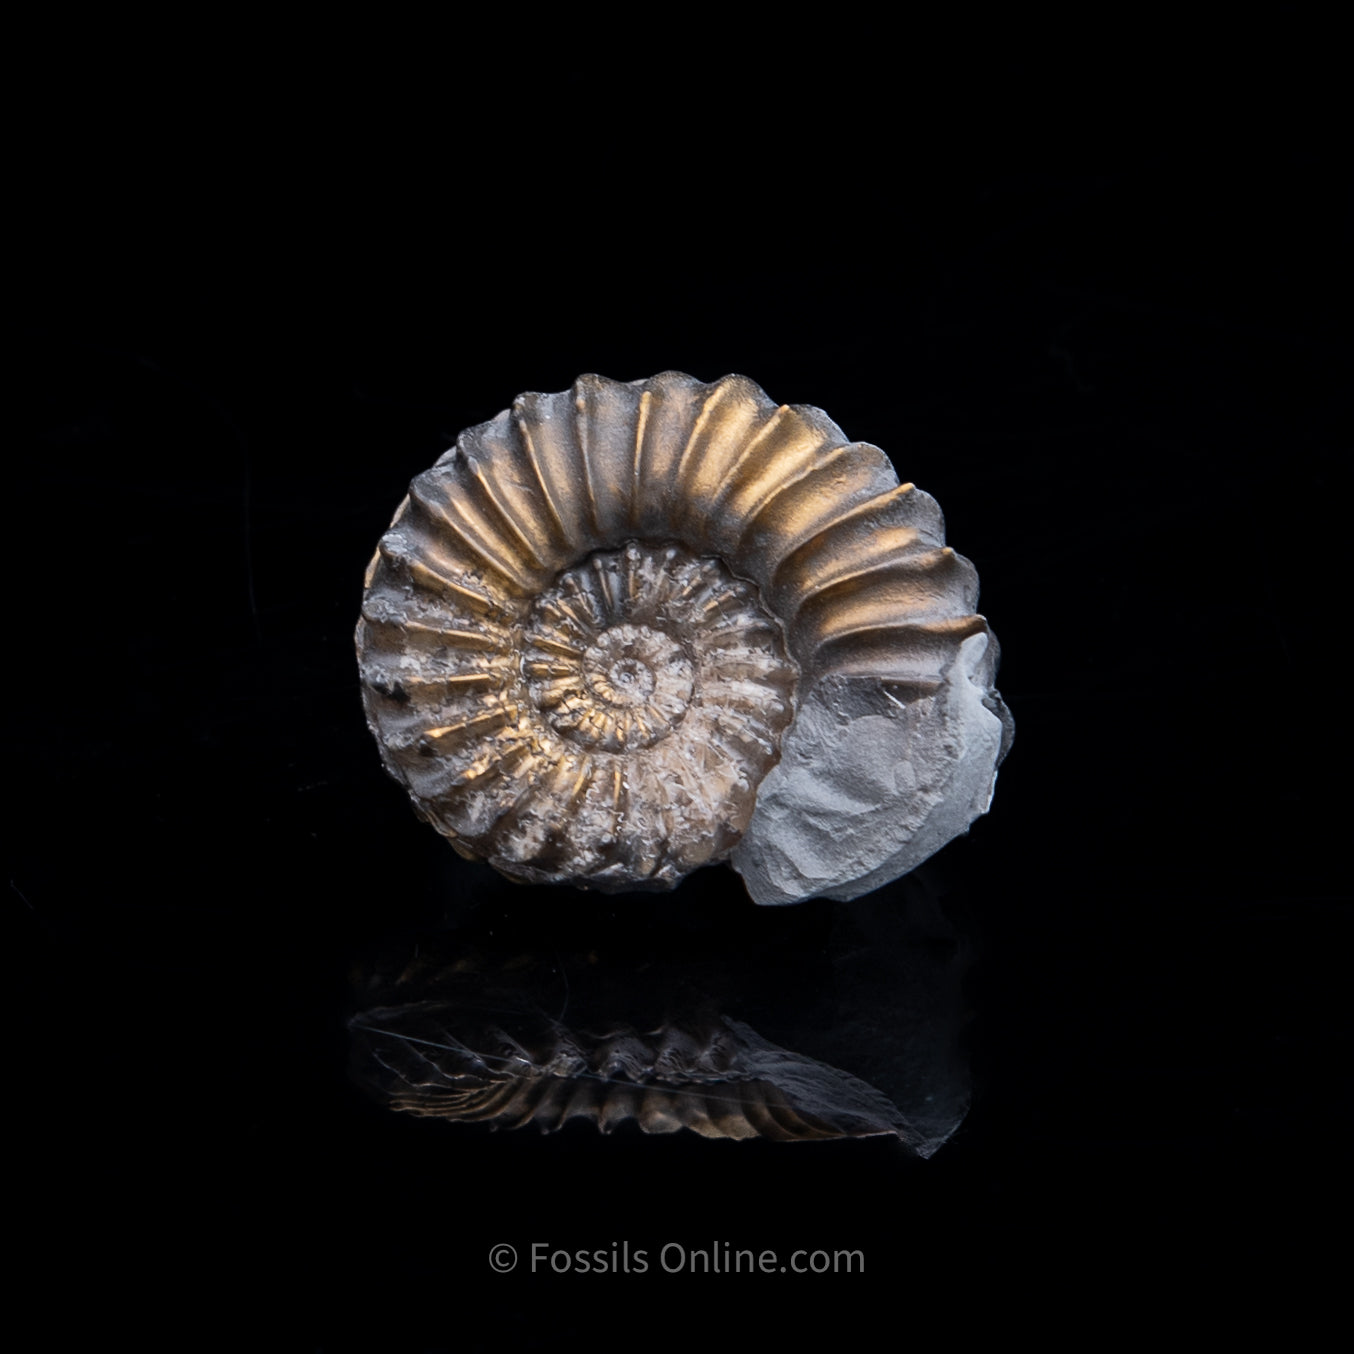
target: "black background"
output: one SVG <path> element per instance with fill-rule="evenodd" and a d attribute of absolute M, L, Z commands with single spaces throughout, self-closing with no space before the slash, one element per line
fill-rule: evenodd
<path fill-rule="evenodd" d="M 1349 354 L 1342 286 L 1351 229 L 1345 169 L 1313 136 L 1104 140 L 1050 165 L 1041 149 L 921 135 L 914 111 L 842 85 L 830 129 L 797 99 L 702 109 L 681 72 L 648 73 L 622 91 L 589 77 L 560 77 L 527 105 L 454 68 L 436 99 L 381 109 L 359 76 L 265 118 L 243 81 L 194 100 L 192 63 L 151 95 L 135 82 L 48 107 L 21 195 L 31 238 L 13 260 L 23 306 L 9 431 L 10 903 L 15 1169 L 27 1288 L 54 1329 L 200 1332 L 234 1316 L 294 1347 L 449 1348 L 591 1327 L 598 1339 L 654 1337 L 717 1300 L 763 1315 L 790 1304 L 885 1305 L 900 1333 L 923 1311 L 952 1323 L 1090 1320 L 1100 1329 L 1174 1308 L 1208 1324 L 1268 1300 L 1307 1305 L 1332 1282 L 1316 1221 L 1333 1208 L 1349 1123 L 1342 1087 L 1349 933 L 1342 893 L 1345 679 L 1332 586 L 1341 539 Z M 345 1028 L 354 966 L 439 921 L 446 898 L 496 886 L 418 823 L 382 771 L 361 714 L 352 646 L 364 565 L 411 476 L 522 390 L 562 390 L 584 370 L 632 380 L 665 369 L 750 375 L 778 402 L 819 404 L 854 438 L 877 443 L 945 508 L 950 543 L 977 563 L 1018 733 L 990 814 L 925 868 L 975 959 L 966 982 L 975 1103 L 960 1133 L 925 1164 L 885 1140 L 806 1146 L 566 1132 L 495 1136 L 390 1114 L 349 1084 Z M 593 1249 L 618 1242 L 863 1249 L 864 1278 L 494 1275 L 490 1244 Z M 732 875 L 703 871 L 667 901 L 627 897 L 616 906 L 708 916 L 749 906 Z"/>

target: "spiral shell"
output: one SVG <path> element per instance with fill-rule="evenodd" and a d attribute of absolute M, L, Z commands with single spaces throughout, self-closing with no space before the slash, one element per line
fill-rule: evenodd
<path fill-rule="evenodd" d="M 976 607 L 976 571 L 945 544 L 937 503 L 898 477 L 880 449 L 850 441 L 820 409 L 773 405 L 757 385 L 738 375 L 708 385 L 672 372 L 630 384 L 584 375 L 568 393 L 523 395 L 495 419 L 466 431 L 432 469 L 416 478 L 369 567 L 357 642 L 367 715 L 389 772 L 406 787 L 419 811 L 463 852 L 521 880 L 605 889 L 669 888 L 695 867 L 732 856 L 758 902 L 854 896 L 913 867 L 986 809 L 1010 723 L 992 686 L 997 647 Z"/>

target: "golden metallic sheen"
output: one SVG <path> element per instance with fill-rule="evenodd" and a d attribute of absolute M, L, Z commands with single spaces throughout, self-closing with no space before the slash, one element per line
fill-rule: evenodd
<path fill-rule="evenodd" d="M 614 890 L 670 887 L 693 868 L 726 858 L 749 828 L 761 784 L 776 764 L 800 704 L 827 677 L 885 682 L 899 709 L 940 695 L 965 640 L 984 635 L 967 666 L 988 646 L 972 565 L 944 545 L 942 517 L 933 499 L 898 480 L 881 450 L 849 440 L 820 409 L 773 405 L 756 384 L 737 375 L 706 385 L 678 372 L 628 384 L 584 375 L 568 393 L 523 395 L 495 419 L 466 431 L 433 468 L 415 479 L 369 567 L 357 642 L 367 714 L 389 772 L 406 787 L 420 813 L 461 850 L 518 879 Z M 995 666 L 995 644 L 974 681 L 985 690 Z"/>

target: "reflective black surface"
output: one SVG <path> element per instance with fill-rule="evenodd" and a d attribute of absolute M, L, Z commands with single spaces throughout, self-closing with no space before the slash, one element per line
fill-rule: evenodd
<path fill-rule="evenodd" d="M 689 1129 L 711 1138 L 809 1142 L 890 1134 L 917 1156 L 931 1157 L 958 1128 L 970 1099 L 962 1038 L 964 947 L 919 874 L 851 906 L 820 901 L 785 913 L 728 900 L 713 906 L 694 890 L 667 902 L 631 897 L 601 902 L 577 895 L 563 914 L 554 891 L 486 887 L 482 900 L 362 976 L 357 985 L 358 1012 L 351 1020 L 355 1076 L 382 1100 L 405 1112 L 504 1128 L 534 1127 L 548 1133 L 577 1118 L 609 1132 L 624 1122 L 654 1135 Z"/>
<path fill-rule="evenodd" d="M 170 193 L 149 160 L 129 187 L 109 146 L 85 170 L 118 212 L 55 214 L 32 247 L 9 425 L 9 873 L 11 1096 L 24 1283 L 57 1327 L 192 1333 L 230 1316 L 297 1324 L 294 1347 L 447 1348 L 549 1339 L 582 1319 L 706 1310 L 707 1280 L 663 1270 L 664 1245 L 774 1252 L 773 1272 L 718 1280 L 753 1314 L 795 1302 L 887 1310 L 897 1330 L 936 1304 L 986 1322 L 1094 1292 L 1099 1311 L 1150 1313 L 1173 1294 L 1197 1317 L 1245 1300 L 1319 1298 L 1329 1270 L 1311 1218 L 1334 1206 L 1348 1127 L 1341 661 L 1332 586 L 1343 548 L 1349 326 L 1335 300 L 1350 228 L 1341 176 L 1316 149 L 1146 155 L 1108 150 L 1067 176 L 962 167 L 853 181 L 852 210 L 723 213 L 637 178 L 625 213 L 528 213 L 502 165 L 461 166 L 455 189 L 413 174 L 388 212 L 356 168 L 324 206 L 285 175 L 261 181 L 205 148 Z M 411 476 L 523 389 L 560 390 L 586 369 L 632 379 L 666 368 L 750 374 L 777 400 L 818 404 L 942 503 L 952 545 L 975 561 L 1004 655 L 999 684 L 1019 727 L 990 815 L 910 880 L 858 905 L 755 912 L 729 872 L 702 870 L 671 896 L 598 900 L 511 886 L 452 855 L 384 776 L 360 712 L 351 640 L 365 562 Z M 560 961 L 537 1004 L 553 1015 L 601 1003 L 607 963 L 638 1027 L 660 1021 L 684 977 L 770 1041 L 865 1079 L 908 1115 L 967 1116 L 929 1161 L 889 1137 L 788 1144 L 565 1127 L 504 1133 L 390 1113 L 352 1079 L 347 1022 L 422 943 L 473 916 L 495 954 Z M 554 1273 L 549 1254 L 646 1250 L 648 1273 Z M 796 1251 L 862 1251 L 865 1276 L 780 1273 Z M 530 202 L 561 202 L 579 162 L 544 153 Z M 516 1246 L 518 1269 L 496 1275 L 489 1250 Z"/>

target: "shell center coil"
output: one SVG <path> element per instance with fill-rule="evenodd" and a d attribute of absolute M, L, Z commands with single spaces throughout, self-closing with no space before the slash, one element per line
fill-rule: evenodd
<path fill-rule="evenodd" d="M 733 577 L 718 559 L 694 556 L 674 546 L 631 543 L 621 550 L 600 552 L 562 574 L 536 601 L 525 626 L 522 669 L 532 699 L 555 731 L 582 747 L 616 753 L 643 750 L 668 737 L 698 699 L 703 679 L 718 680 L 720 654 L 732 648 L 747 658 L 745 634 L 755 638 L 752 678 L 768 676 L 786 666 L 779 628 L 763 608 L 754 588 Z M 724 638 L 713 650 L 703 642 L 703 630 Z M 774 688 L 764 692 L 769 704 L 781 706 Z"/>

